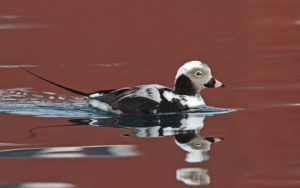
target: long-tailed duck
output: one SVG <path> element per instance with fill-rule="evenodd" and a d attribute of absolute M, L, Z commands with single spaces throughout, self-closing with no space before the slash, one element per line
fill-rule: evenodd
<path fill-rule="evenodd" d="M 91 93 L 87 93 L 69 88 L 46 79 L 22 67 L 21 68 L 27 72 L 45 81 L 74 93 L 87 97 L 89 100 L 90 105 L 99 109 L 119 114 L 124 113 L 149 113 L 154 114 L 172 112 L 176 112 L 198 108 L 206 104 L 200 95 L 200 91 L 205 88 L 211 88 L 224 87 L 224 84 L 212 77 L 211 71 L 208 65 L 199 61 L 190 61 L 181 66 L 178 70 L 175 79 L 175 85 L 174 89 L 169 88 L 161 85 L 153 84 L 129 87 L 118 89 L 102 90 Z"/>

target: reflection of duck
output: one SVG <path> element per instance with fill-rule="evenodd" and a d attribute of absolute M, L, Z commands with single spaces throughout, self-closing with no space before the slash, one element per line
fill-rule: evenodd
<path fill-rule="evenodd" d="M 109 117 L 105 117 L 97 119 L 76 119 L 70 120 L 73 124 L 67 126 L 85 125 L 121 128 L 133 130 L 133 131 L 124 135 L 124 136 L 143 137 L 154 137 L 173 136 L 177 145 L 183 150 L 188 152 L 185 161 L 188 162 L 201 162 L 209 159 L 207 152 L 210 150 L 210 146 L 212 143 L 222 141 L 224 138 L 206 137 L 200 136 L 199 134 L 204 125 L 205 116 L 215 114 L 212 112 L 201 113 L 191 112 L 190 113 L 186 113 L 155 115 L 124 115 Z M 196 168 L 185 168 L 176 170 L 176 176 L 177 180 L 182 181 L 186 184 L 191 185 L 205 185 L 210 183 L 210 179 L 206 169 Z M 230 112 L 233 110 L 224 111 L 217 113 L 222 113 Z"/>
<path fill-rule="evenodd" d="M 81 124 L 88 124 L 94 126 L 112 127 L 129 129 L 134 131 L 124 134 L 124 136 L 145 137 L 156 137 L 171 136 L 185 133 L 190 132 L 198 132 L 203 128 L 204 124 L 204 119 L 207 114 L 197 113 L 191 113 L 187 114 L 176 114 L 154 115 L 142 115 L 138 116 L 134 115 L 125 115 L 113 117 L 96 119 L 75 119 L 70 121 Z"/>
<path fill-rule="evenodd" d="M 181 168 L 183 169 L 178 169 L 176 172 L 176 179 L 183 182 L 188 185 L 208 185 L 210 182 L 210 178 L 208 174 L 207 175 L 208 170 L 200 168 Z"/>
<path fill-rule="evenodd" d="M 143 115 L 139 116 L 125 115 L 115 117 L 98 119 L 84 120 L 71 120 L 79 123 L 81 121 L 90 124 L 88 125 L 98 126 L 113 127 L 129 129 L 134 131 L 129 133 L 123 134 L 124 136 L 141 137 L 153 137 L 174 136 L 175 142 L 181 149 L 188 152 L 186 156 L 186 162 L 201 162 L 210 159 L 207 153 L 210 149 L 210 145 L 213 143 L 222 141 L 224 138 L 210 137 L 204 137 L 199 135 L 201 129 L 203 128 L 205 116 L 209 114 L 197 113 L 190 113 L 188 114 L 183 114 L 155 115 Z"/>
<path fill-rule="evenodd" d="M 208 87 L 213 88 L 222 87 L 225 85 L 212 77 L 211 71 L 208 65 L 199 61 L 190 61 L 181 66 L 178 70 L 176 76 L 174 89 L 168 88 L 167 87 L 155 84 L 143 85 L 118 89 L 102 90 L 91 93 L 87 93 L 69 88 L 48 80 L 21 67 L 25 71 L 47 82 L 76 94 L 89 98 L 91 105 L 99 109 L 119 114 L 123 113 L 154 114 L 170 112 L 178 112 L 201 107 L 205 104 L 200 95 L 201 90 Z"/>

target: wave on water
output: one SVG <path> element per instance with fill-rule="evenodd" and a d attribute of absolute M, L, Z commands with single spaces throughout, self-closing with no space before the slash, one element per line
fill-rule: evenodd
<path fill-rule="evenodd" d="M 20 68 L 20 66 L 23 67 L 36 67 L 36 65 L 0 65 L 0 68 Z"/>
<path fill-rule="evenodd" d="M 25 183 L 0 183 L 0 188 L 51 188 L 71 188 L 78 187 L 74 185 L 69 183 L 55 182 L 29 182 Z"/>
<path fill-rule="evenodd" d="M 36 92 L 29 88 L 16 88 L 10 89 L 0 90 L 0 112 L 5 113 L 23 115 L 31 115 L 39 117 L 71 117 L 90 118 L 102 116 L 106 117 L 111 114 L 106 112 L 100 111 L 89 106 L 86 99 L 82 97 L 72 97 L 51 92 Z"/>
<path fill-rule="evenodd" d="M 29 29 L 42 28 L 46 28 L 50 27 L 48 25 L 36 24 L 29 24 L 21 23 L 23 24 L 19 23 L 21 24 L 0 24 L 0 30 L 7 30 L 22 29 Z"/>

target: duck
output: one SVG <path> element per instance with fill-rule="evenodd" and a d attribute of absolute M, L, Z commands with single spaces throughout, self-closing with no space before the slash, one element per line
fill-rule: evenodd
<path fill-rule="evenodd" d="M 206 88 L 213 88 L 224 87 L 224 84 L 213 77 L 209 66 L 201 61 L 194 60 L 184 63 L 178 70 L 175 77 L 174 88 L 171 88 L 157 84 L 140 85 L 116 89 L 100 90 L 95 92 L 89 93 L 84 92 L 70 88 L 49 80 L 26 69 L 20 66 L 21 69 L 49 83 L 74 93 L 89 98 L 89 104 L 93 107 L 101 110 L 118 114 L 157 114 L 175 112 L 180 112 L 188 110 L 200 108 L 202 106 L 206 104 L 200 94 L 201 91 Z"/>

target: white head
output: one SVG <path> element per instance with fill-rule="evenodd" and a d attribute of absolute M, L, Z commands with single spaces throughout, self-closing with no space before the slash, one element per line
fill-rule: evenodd
<path fill-rule="evenodd" d="M 199 61 L 190 61 L 181 66 L 178 70 L 175 79 L 175 93 L 177 93 L 183 95 L 195 95 L 199 94 L 202 89 L 209 87 L 213 88 L 222 87 L 225 85 L 212 77 L 211 71 L 208 65 Z"/>

